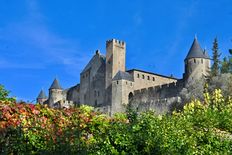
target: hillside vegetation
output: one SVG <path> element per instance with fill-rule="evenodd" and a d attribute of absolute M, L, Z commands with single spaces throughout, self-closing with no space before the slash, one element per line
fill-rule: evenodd
<path fill-rule="evenodd" d="M 220 90 L 216 89 L 211 95 L 206 92 L 204 95 L 204 101 L 195 100 L 185 105 L 183 111 L 179 112 L 174 111 L 171 115 L 156 116 L 152 111 L 139 114 L 131 109 L 128 109 L 127 113 L 118 113 L 113 118 L 93 111 L 93 107 L 83 106 L 79 108 L 67 109 L 52 109 L 45 106 L 20 103 L 10 100 L 0 100 L 0 152 L 3 154 L 100 154 L 98 155 L 107 154 L 232 154 L 232 99 L 229 97 L 224 98 Z"/>

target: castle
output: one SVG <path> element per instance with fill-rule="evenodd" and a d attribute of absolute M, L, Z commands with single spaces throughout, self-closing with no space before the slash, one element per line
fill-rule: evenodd
<path fill-rule="evenodd" d="M 196 37 L 195 37 L 191 47 L 184 61 L 185 69 L 182 79 L 178 79 L 171 76 L 167 76 L 136 69 L 126 70 L 125 62 L 126 60 L 126 42 L 114 39 L 106 41 L 106 56 L 102 55 L 98 49 L 95 54 L 80 74 L 80 83 L 67 89 L 63 89 L 56 78 L 49 89 L 49 94 L 48 98 L 42 89 L 37 98 L 37 102 L 41 104 L 47 104 L 51 107 L 67 108 L 74 105 L 86 104 L 92 106 L 101 111 L 111 115 L 117 112 L 121 112 L 125 110 L 125 106 L 131 102 L 139 111 L 150 109 L 154 109 L 158 112 L 165 112 L 169 110 L 171 104 L 180 100 L 179 93 L 189 81 L 201 78 L 208 75 L 210 68 L 210 58 L 206 51 L 201 48 Z"/>

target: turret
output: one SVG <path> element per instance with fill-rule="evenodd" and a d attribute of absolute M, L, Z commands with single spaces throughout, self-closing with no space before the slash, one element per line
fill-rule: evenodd
<path fill-rule="evenodd" d="M 55 79 L 49 89 L 49 106 L 52 107 L 54 106 L 54 104 L 63 99 L 62 90 L 62 89 L 57 79 L 55 77 Z"/>
<path fill-rule="evenodd" d="M 185 69 L 184 78 L 185 82 L 187 82 L 191 80 L 196 80 L 201 78 L 205 78 L 209 75 L 210 67 L 210 59 L 208 54 L 206 50 L 203 51 L 196 37 L 195 37 L 191 47 L 184 61 L 185 61 Z"/>
<path fill-rule="evenodd" d="M 44 91 L 42 90 L 41 90 L 37 98 L 37 103 L 41 104 L 45 104 L 44 103 L 47 99 L 47 97 Z"/>

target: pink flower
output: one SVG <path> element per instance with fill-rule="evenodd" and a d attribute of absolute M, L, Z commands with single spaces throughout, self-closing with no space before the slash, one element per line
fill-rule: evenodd
<path fill-rule="evenodd" d="M 29 104 L 30 109 L 33 110 L 35 109 L 35 105 L 31 104 Z"/>

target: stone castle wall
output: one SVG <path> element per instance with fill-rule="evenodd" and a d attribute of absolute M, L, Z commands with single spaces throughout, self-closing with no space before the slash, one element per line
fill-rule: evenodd
<path fill-rule="evenodd" d="M 81 74 L 80 91 L 80 103 L 83 104 L 87 104 L 93 106 L 99 106 L 104 105 L 105 101 L 105 65 L 104 58 L 99 54 L 101 53 L 96 52 L 96 53 L 89 63 L 86 67 Z"/>
<path fill-rule="evenodd" d="M 134 79 L 134 90 L 137 90 L 145 88 L 152 87 L 159 85 L 161 85 L 169 83 L 176 82 L 177 80 L 177 79 L 169 77 L 163 76 L 156 74 L 143 71 L 137 70 L 129 70 L 128 72 L 133 75 Z"/>
<path fill-rule="evenodd" d="M 182 90 L 184 86 L 184 82 L 181 80 L 179 80 L 179 81 L 168 84 L 166 84 L 158 86 L 146 88 L 134 91 L 134 95 L 131 101 L 130 100 L 131 105 L 139 111 L 145 111 L 150 109 L 154 109 L 158 114 L 168 112 L 172 108 L 172 104 L 176 102 L 179 102 L 179 94 L 181 90 Z"/>

